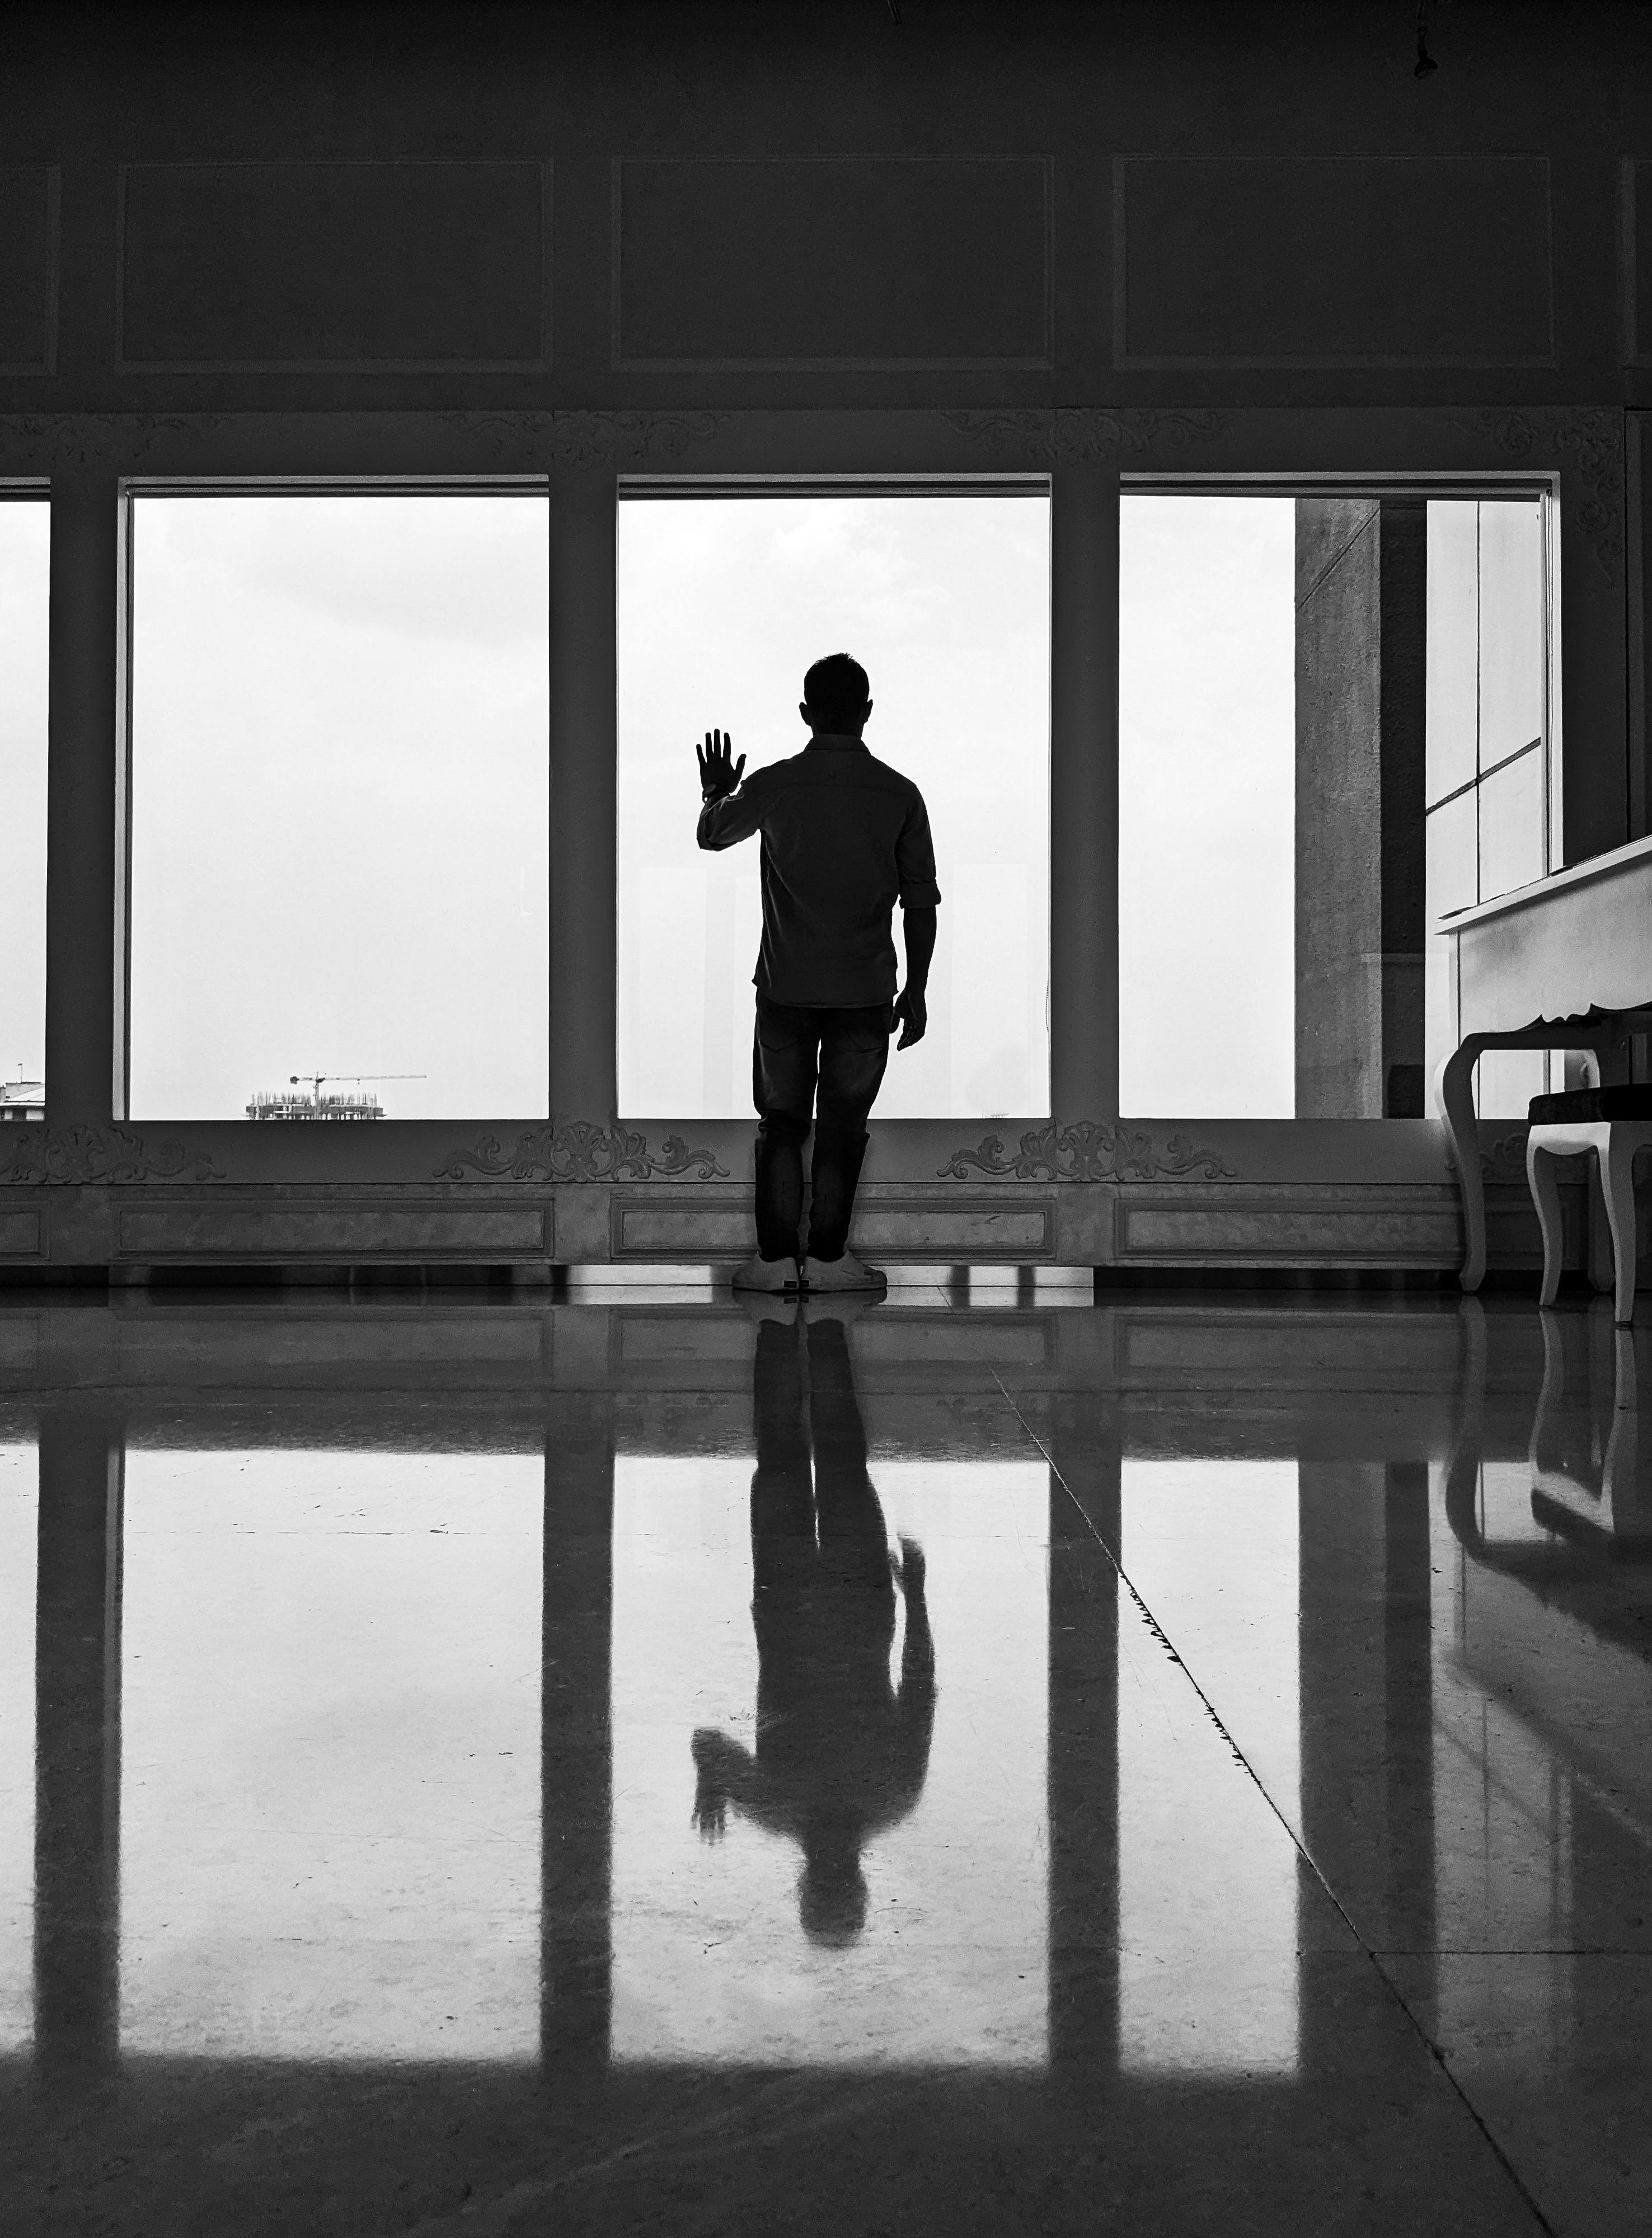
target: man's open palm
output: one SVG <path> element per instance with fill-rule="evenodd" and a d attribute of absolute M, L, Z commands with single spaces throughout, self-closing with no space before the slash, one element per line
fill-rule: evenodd
<path fill-rule="evenodd" d="M 736 791 L 741 780 L 746 758 L 743 754 L 737 765 L 732 760 L 732 738 L 715 730 L 706 734 L 704 746 L 696 748 L 703 794 L 718 797 Z"/>

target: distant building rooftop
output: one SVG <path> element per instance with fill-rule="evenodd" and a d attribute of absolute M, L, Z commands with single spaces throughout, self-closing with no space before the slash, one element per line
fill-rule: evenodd
<path fill-rule="evenodd" d="M 44 1086 L 42 1081 L 0 1082 L 0 1122 L 43 1122 L 45 1116 Z"/>

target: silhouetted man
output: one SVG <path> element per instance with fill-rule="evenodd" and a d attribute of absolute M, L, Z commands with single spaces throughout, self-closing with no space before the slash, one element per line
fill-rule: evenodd
<path fill-rule="evenodd" d="M 803 1926 L 814 1941 L 840 1945 L 854 1940 L 863 1925 L 868 1898 L 860 1852 L 870 1837 L 909 1814 L 920 1797 L 927 1773 L 936 1692 L 921 1547 L 903 1538 L 898 1564 L 891 1559 L 881 1505 L 868 1473 L 866 1444 L 841 1321 L 815 1321 L 807 1330 L 810 1388 L 807 1431 L 797 1330 L 769 1320 L 759 1328 L 753 1396 L 758 1459 L 752 1482 L 753 1619 L 759 1659 L 755 1754 L 715 1729 L 695 1732 L 696 1821 L 707 1839 L 721 1834 L 730 1803 L 761 1826 L 798 1841 L 804 1855 L 798 1890 Z M 896 1582 L 906 1604 L 900 1688 L 889 1678 Z"/>
<path fill-rule="evenodd" d="M 735 1275 L 735 1287 L 761 1291 L 873 1289 L 883 1278 L 847 1251 L 847 1239 L 867 1137 L 866 1122 L 887 1064 L 889 1036 L 898 1020 L 902 1049 L 922 1039 L 927 1026 L 926 990 L 940 899 L 927 811 L 915 785 L 869 754 L 861 735 L 873 709 L 865 670 L 842 652 L 816 662 L 807 672 L 799 711 L 812 732 L 809 747 L 742 780 L 746 757 L 733 764 L 731 738 L 715 730 L 697 751 L 704 799 L 697 833 L 701 848 L 718 851 L 760 832 L 763 930 L 757 969 L 753 1095 L 758 1112 L 755 1201 L 759 1254 Z M 814 1125 L 809 1234 L 798 1267 L 803 1200 L 802 1144 Z M 898 899 L 903 910 L 907 983 L 898 997 L 891 914 Z"/>

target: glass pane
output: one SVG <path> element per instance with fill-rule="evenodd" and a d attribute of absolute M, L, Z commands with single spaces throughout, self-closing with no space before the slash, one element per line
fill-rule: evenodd
<path fill-rule="evenodd" d="M 1476 1065 L 1476 1097 L 1477 1112 L 1481 1118 L 1526 1119 L 1531 1097 L 1545 1092 L 1549 1084 L 1544 1052 L 1506 1050 L 1483 1054 Z"/>
<path fill-rule="evenodd" d="M 1472 779 L 1477 771 L 1478 706 L 1478 507 L 1475 500 L 1432 500 L 1427 507 L 1426 802 L 1431 805 Z"/>
<path fill-rule="evenodd" d="M 804 1412 L 796 1347 L 758 1349 L 758 1475 L 748 1458 L 619 1455 L 615 1465 L 613 1627 L 612 2054 L 617 2061 L 747 2066 L 1029 2066 L 1047 2056 L 1048 1470 L 1041 1461 L 872 1460 L 869 1486 L 860 1420 L 841 1382 L 816 1429 L 813 1486 L 808 1444 L 775 1433 Z M 888 1582 L 891 1551 L 905 1539 L 922 1547 L 935 1661 L 927 1711 L 915 1704 L 907 1649 L 914 1603 L 890 1593 L 882 1634 L 861 1561 Z M 816 1825 L 842 1824 L 851 1845 L 846 1873 L 816 1851 Z M 818 1326 L 809 1330 L 809 1370 L 817 1401 L 829 1374 Z M 832 1426 L 859 1453 L 847 1481 L 834 1470 Z"/>
<path fill-rule="evenodd" d="M 1479 614 L 1480 680 L 1479 767 L 1485 771 L 1544 733 L 1545 641 L 1542 513 L 1537 500 L 1482 501 L 1479 510 L 1480 583 Z"/>
<path fill-rule="evenodd" d="M 1431 1082 L 1436 1068 L 1456 1044 L 1451 1028 L 1450 983 L 1451 942 L 1435 929 L 1445 913 L 1472 906 L 1478 898 L 1477 811 L 1476 793 L 1471 788 L 1429 812 L 1426 820 L 1426 891 L 1425 1077 Z"/>
<path fill-rule="evenodd" d="M 35 1738 L 36 1561 L 38 1510 L 38 1456 L 33 1442 L 0 1440 L 0 2055 L 28 2046 L 34 2034 L 34 1970 L 33 1966 L 36 1789 Z"/>
<path fill-rule="evenodd" d="M 869 670 L 874 706 L 865 745 L 919 785 L 929 811 L 942 897 L 926 1040 L 892 1058 L 875 1111 L 877 1117 L 1044 1116 L 1048 1112 L 1048 502 L 1041 494 L 997 498 L 827 496 L 626 500 L 618 514 L 618 1075 L 621 1112 L 635 1116 L 742 1117 L 751 1115 L 751 980 L 761 928 L 757 839 L 713 856 L 697 849 L 695 742 L 714 727 L 730 732 L 750 770 L 800 752 L 809 740 L 796 712 L 805 669 L 825 653 L 846 649 Z"/>
<path fill-rule="evenodd" d="M 1292 1116 L 1295 1110 L 1295 969 L 1294 503 L 1290 500 L 1130 495 L 1121 500 L 1120 736 L 1120 1097 L 1124 1112 L 1146 1116 Z"/>
<path fill-rule="evenodd" d="M 1543 877 L 1545 869 L 1544 756 L 1540 747 L 1483 779 L 1479 787 L 1479 899 L 1490 900 Z"/>
<path fill-rule="evenodd" d="M 130 1109 L 137 1118 L 238 1118 L 300 1079 L 310 1116 L 323 1116 L 307 1075 L 390 1117 L 542 1117 L 548 1109 L 548 517 L 544 496 L 138 496 L 134 506 Z"/>
<path fill-rule="evenodd" d="M 0 1122 L 43 1118 L 45 1032 L 45 922 L 50 507 L 44 501 L 0 501 L 0 652 L 6 686 L 0 695 Z"/>
<path fill-rule="evenodd" d="M 532 2059 L 539 2040 L 541 1571 L 545 1480 L 540 1454 L 143 1450 L 129 1453 L 125 1483 L 120 2032 L 125 2050 L 307 2060 Z"/>
<path fill-rule="evenodd" d="M 1121 1468 L 1121 1564 L 1133 1587 L 1222 1710 L 1267 1792 L 1226 1777 L 1232 1759 L 1205 1714 L 1166 1681 L 1163 1652 L 1131 1600 L 1120 1596 L 1119 1642 L 1119 1835 L 1120 2047 L 1126 2071 L 1199 2074 L 1291 2073 L 1298 2051 L 1297 1851 L 1285 1827 L 1300 1824 L 1298 1465 L 1292 1460 L 1126 1460 Z"/>

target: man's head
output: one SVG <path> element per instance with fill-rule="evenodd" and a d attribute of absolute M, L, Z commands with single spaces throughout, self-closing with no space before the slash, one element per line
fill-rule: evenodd
<path fill-rule="evenodd" d="M 869 1904 L 869 1889 L 861 1866 L 858 1840 L 850 1831 L 837 1825 L 809 1826 L 803 1837 L 804 1863 L 798 1884 L 801 1924 L 811 1943 L 829 1948 L 846 1948 L 857 1940 L 864 1927 Z"/>
<path fill-rule="evenodd" d="M 863 668 L 848 654 L 838 652 L 816 661 L 806 672 L 800 712 L 812 732 L 859 737 L 871 712 L 869 679 Z"/>

